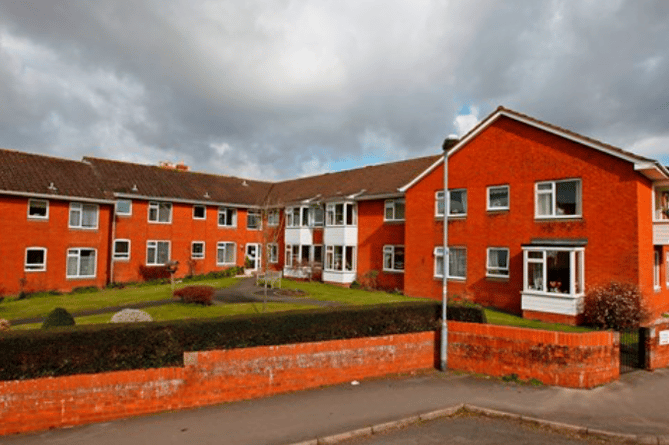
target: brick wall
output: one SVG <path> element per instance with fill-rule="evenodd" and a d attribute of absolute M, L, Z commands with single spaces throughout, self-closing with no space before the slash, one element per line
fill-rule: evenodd
<path fill-rule="evenodd" d="M 660 333 L 663 331 L 669 331 L 669 320 L 656 324 L 649 329 L 650 333 L 646 341 L 647 361 L 647 369 L 652 370 L 660 368 L 669 367 L 669 344 L 665 345 L 660 345 Z"/>
<path fill-rule="evenodd" d="M 184 357 L 184 367 L 112 372 L 99 374 L 0 382 L 0 435 L 111 420 L 130 416 L 252 398 L 396 373 L 433 368 L 438 361 L 439 332 L 425 332 L 410 334 L 275 346 L 186 353 Z M 612 333 L 567 334 L 508 327 L 449 322 L 449 368 L 482 373 L 497 376 L 515 374 L 522 379 L 537 379 L 547 384 L 586 388 L 614 380 L 618 377 L 618 346 Z"/>

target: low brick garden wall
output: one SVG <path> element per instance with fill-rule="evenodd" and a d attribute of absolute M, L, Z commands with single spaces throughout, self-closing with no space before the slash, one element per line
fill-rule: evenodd
<path fill-rule="evenodd" d="M 669 320 L 658 323 L 649 328 L 649 334 L 646 341 L 647 361 L 647 369 L 652 370 L 667 367 L 669 367 Z"/>
<path fill-rule="evenodd" d="M 433 368 L 438 362 L 439 332 L 430 332 L 299 344 L 184 353 L 184 367 L 138 370 L 0 382 L 0 435 L 105 421 L 131 416 L 253 398 L 366 378 Z M 536 379 L 546 384 L 586 388 L 612 381 L 618 378 L 618 345 L 613 333 L 605 332 L 570 334 L 471 323 L 449 322 L 449 368 L 498 376 L 515 374 L 521 379 Z"/>

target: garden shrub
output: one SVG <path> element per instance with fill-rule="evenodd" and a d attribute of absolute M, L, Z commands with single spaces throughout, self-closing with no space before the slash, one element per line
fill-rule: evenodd
<path fill-rule="evenodd" d="M 110 321 L 112 323 L 121 323 L 144 322 L 153 322 L 153 319 L 150 314 L 142 310 L 136 309 L 123 309 L 113 315 Z"/>
<path fill-rule="evenodd" d="M 170 278 L 170 273 L 167 266 L 148 266 L 140 265 L 139 268 L 140 275 L 144 281 L 148 281 L 163 280 Z"/>
<path fill-rule="evenodd" d="M 584 301 L 584 317 L 586 324 L 599 328 L 605 329 L 624 330 L 638 327 L 646 319 L 648 314 L 644 306 L 642 293 L 637 285 L 629 283 L 612 282 L 606 285 L 594 287 L 586 293 Z"/>
<path fill-rule="evenodd" d="M 211 286 L 201 285 L 192 285 L 174 291 L 174 297 L 178 297 L 185 303 L 196 303 L 208 306 L 213 304 L 213 298 L 215 289 Z"/>
<path fill-rule="evenodd" d="M 46 329 L 54 327 L 69 326 L 75 326 L 75 320 L 69 312 L 63 308 L 57 307 L 50 312 L 44 321 L 42 325 L 42 329 Z"/>
<path fill-rule="evenodd" d="M 11 324 L 8 320 L 0 318 L 0 332 L 7 331 L 9 331 L 11 328 Z"/>

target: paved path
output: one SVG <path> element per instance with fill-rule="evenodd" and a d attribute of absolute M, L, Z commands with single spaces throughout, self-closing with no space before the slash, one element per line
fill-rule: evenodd
<path fill-rule="evenodd" d="M 554 387 L 522 385 L 460 373 L 431 371 L 410 376 L 393 377 L 363 381 L 358 385 L 346 384 L 205 408 L 147 416 L 68 429 L 55 430 L 29 435 L 0 437 L 0 445 L 68 444 L 107 445 L 156 443 L 163 445 L 173 444 L 286 445 L 315 439 L 397 420 L 464 403 L 475 406 L 613 432 L 640 435 L 653 435 L 655 444 L 659 435 L 664 437 L 660 443 L 669 443 L 669 368 L 652 372 L 640 371 L 623 375 L 620 381 L 590 390 L 579 390 Z"/>

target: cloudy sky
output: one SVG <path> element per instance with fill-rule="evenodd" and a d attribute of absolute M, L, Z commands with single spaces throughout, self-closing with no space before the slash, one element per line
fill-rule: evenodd
<path fill-rule="evenodd" d="M 494 1 L 364 0 L 188 0 L 22 1 L 0 0 L 0 147 L 77 159 L 87 155 L 153 164 L 163 161 L 183 161 L 196 170 L 262 179 L 281 179 L 436 153 L 448 134 L 462 134 L 499 104 L 669 164 L 669 3 L 665 0 Z"/>

